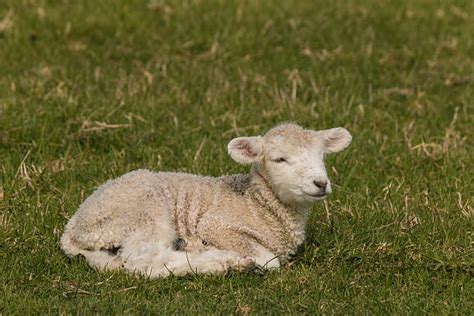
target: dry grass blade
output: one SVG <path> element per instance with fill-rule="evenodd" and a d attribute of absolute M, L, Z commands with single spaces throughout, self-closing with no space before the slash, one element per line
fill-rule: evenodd
<path fill-rule="evenodd" d="M 397 87 L 393 88 L 385 89 L 384 88 L 383 93 L 385 96 L 410 96 L 414 94 L 414 90 L 413 89 L 405 88 L 400 88 Z"/>
<path fill-rule="evenodd" d="M 198 55 L 197 58 L 199 60 L 206 60 L 211 59 L 215 57 L 219 49 L 219 44 L 218 42 L 214 42 L 209 50 Z"/>
<path fill-rule="evenodd" d="M 473 207 L 469 205 L 469 201 L 463 202 L 462 196 L 463 195 L 459 192 L 456 193 L 457 197 L 457 202 L 456 200 L 457 205 L 463 216 L 467 218 L 471 218 L 474 217 L 474 209 Z"/>
<path fill-rule="evenodd" d="M 104 130 L 113 129 L 129 128 L 132 125 L 128 124 L 107 124 L 109 123 L 95 121 L 94 123 L 90 123 L 90 122 L 86 120 L 82 125 L 78 133 L 81 134 L 100 131 Z"/>
<path fill-rule="evenodd" d="M 449 87 L 453 87 L 465 85 L 469 84 L 471 80 L 471 77 L 467 76 L 456 76 L 452 74 L 444 81 L 445 86 Z"/>
<path fill-rule="evenodd" d="M 438 159 L 445 155 L 450 154 L 459 154 L 465 152 L 465 147 L 464 145 L 467 139 L 466 135 L 463 137 L 459 132 L 454 129 L 458 116 L 458 110 L 460 109 L 456 108 L 452 119 L 449 125 L 445 130 L 445 134 L 441 142 L 422 142 L 416 145 L 410 147 L 411 150 L 417 150 L 419 154 L 424 155 L 433 159 Z M 409 145 L 412 142 L 407 142 Z"/>
<path fill-rule="evenodd" d="M 115 292 L 119 292 L 120 293 L 125 292 L 139 288 L 136 286 L 131 286 L 131 287 L 120 289 L 115 291 Z"/>
<path fill-rule="evenodd" d="M 66 284 L 66 287 L 69 289 L 63 294 L 74 293 L 80 294 L 83 295 L 87 295 L 98 296 L 101 294 L 97 293 L 88 291 L 77 287 L 71 284 Z"/>
<path fill-rule="evenodd" d="M 194 163 L 197 162 L 200 156 L 200 154 L 207 140 L 205 137 L 201 142 L 194 156 L 193 161 Z"/>
<path fill-rule="evenodd" d="M 0 22 L 0 33 L 3 33 L 10 29 L 13 25 L 13 20 L 14 12 L 13 10 L 9 10 Z"/>

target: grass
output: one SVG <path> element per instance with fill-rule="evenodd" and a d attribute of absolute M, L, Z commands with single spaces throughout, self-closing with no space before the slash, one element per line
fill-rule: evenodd
<path fill-rule="evenodd" d="M 473 110 L 474 4 L 470 1 L 150 1 L 85 1 L 8 0 L 0 2 L 0 160 L 1 164 L 0 205 L 0 314 L 78 313 L 243 314 L 314 314 L 470 314 L 474 309 Z M 289 267 L 263 276 L 240 274 L 150 280 L 122 273 L 97 273 L 80 260 L 65 258 L 57 243 L 66 222 L 84 198 L 100 183 L 134 169 L 179 170 L 214 175 L 248 171 L 226 156 L 225 144 L 233 137 L 261 133 L 280 121 L 294 121 L 315 129 L 344 126 L 355 136 L 349 151 L 329 157 L 327 163 L 335 187 L 332 197 L 311 209 L 307 242 Z"/>

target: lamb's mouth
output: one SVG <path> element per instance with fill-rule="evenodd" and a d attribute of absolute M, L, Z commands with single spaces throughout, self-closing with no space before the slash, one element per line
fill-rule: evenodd
<path fill-rule="evenodd" d="M 318 199 L 323 199 L 329 194 L 327 193 L 322 193 L 310 194 L 305 192 L 305 194 L 313 198 Z"/>

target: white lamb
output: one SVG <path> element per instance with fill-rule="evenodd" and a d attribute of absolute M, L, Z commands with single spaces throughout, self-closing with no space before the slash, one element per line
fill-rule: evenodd
<path fill-rule="evenodd" d="M 332 191 L 323 160 L 324 154 L 341 151 L 349 145 L 352 137 L 346 129 L 336 128 L 319 131 L 306 130 L 295 124 L 284 124 L 272 128 L 263 136 L 234 138 L 228 145 L 228 152 L 233 159 L 242 164 L 253 164 L 249 175 L 232 175 L 215 178 L 182 173 L 156 172 L 137 170 L 105 183 L 86 199 L 66 226 L 61 242 L 62 249 L 69 256 L 83 255 L 90 265 L 99 269 L 115 269 L 120 268 L 154 277 L 192 273 L 223 273 L 229 270 L 243 270 L 257 266 L 264 269 L 277 268 L 284 264 L 304 240 L 308 207 Z"/>

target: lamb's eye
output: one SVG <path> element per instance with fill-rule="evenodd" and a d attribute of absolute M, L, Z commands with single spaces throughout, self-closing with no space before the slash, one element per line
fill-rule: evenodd
<path fill-rule="evenodd" d="M 287 159 L 286 159 L 282 157 L 275 159 L 273 159 L 274 162 L 279 163 L 288 162 Z"/>

